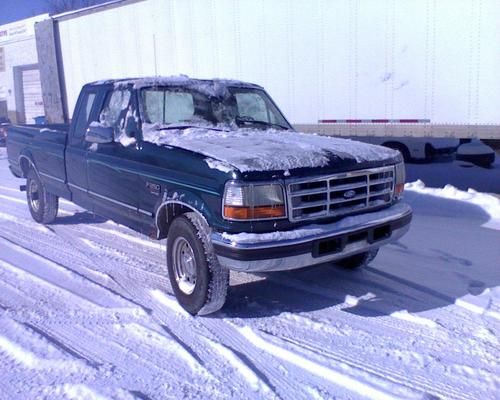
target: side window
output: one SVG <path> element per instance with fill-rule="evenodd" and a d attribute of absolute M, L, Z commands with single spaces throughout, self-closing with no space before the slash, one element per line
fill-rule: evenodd
<path fill-rule="evenodd" d="M 104 105 L 99 117 L 99 121 L 103 126 L 112 127 L 119 131 L 123 123 L 123 121 L 127 113 L 131 96 L 131 92 L 128 90 L 115 90 L 107 95 Z"/>
<path fill-rule="evenodd" d="M 84 96 L 81 107 L 79 110 L 77 117 L 74 134 L 75 137 L 80 137 L 84 136 L 86 130 L 89 124 L 90 114 L 96 98 L 96 92 L 87 92 Z"/>
<path fill-rule="evenodd" d="M 249 117 L 255 120 L 269 122 L 269 116 L 267 110 L 266 104 L 264 100 L 258 93 L 246 92 L 235 93 L 239 116 L 244 117 Z"/>

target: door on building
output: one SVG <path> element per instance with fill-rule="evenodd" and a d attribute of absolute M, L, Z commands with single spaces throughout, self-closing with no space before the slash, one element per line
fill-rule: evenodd
<path fill-rule="evenodd" d="M 39 69 L 31 69 L 22 71 L 23 103 L 24 101 L 24 118 L 27 124 L 31 124 L 35 123 L 35 117 L 39 117 L 44 115 L 44 110 Z"/>
<path fill-rule="evenodd" d="M 13 67 L 14 73 L 14 81 L 16 112 L 16 118 L 18 123 L 34 124 L 36 117 L 44 116 L 44 109 L 41 84 L 40 79 L 40 73 L 37 64 L 18 66 Z"/>

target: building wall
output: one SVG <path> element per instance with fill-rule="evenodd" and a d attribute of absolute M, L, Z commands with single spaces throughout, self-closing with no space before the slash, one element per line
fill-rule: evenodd
<path fill-rule="evenodd" d="M 321 0 L 216 0 L 146 0 L 92 12 L 63 17 L 59 23 L 62 59 L 66 84 L 68 109 L 71 114 L 82 83 L 96 80 L 131 76 L 184 74 L 202 78 L 224 77 L 245 80 L 261 84 L 267 89 L 293 123 L 312 124 L 325 119 L 429 119 L 432 123 L 453 124 L 500 124 L 500 81 L 497 74 L 500 69 L 500 24 L 500 3 L 496 0 L 440 0 L 377 1 Z"/>
<path fill-rule="evenodd" d="M 20 115 L 19 104 L 19 98 L 16 102 L 16 94 L 15 71 L 17 67 L 32 66 L 38 64 L 38 60 L 34 30 L 34 26 L 35 22 L 48 17 L 47 14 L 0 26 L 0 45 L 3 49 L 5 64 L 5 70 L 0 72 L 0 101 L 7 101 L 8 118 L 13 122 L 22 121 L 24 116 Z M 35 121 L 28 121 L 27 122 L 32 123 Z"/>

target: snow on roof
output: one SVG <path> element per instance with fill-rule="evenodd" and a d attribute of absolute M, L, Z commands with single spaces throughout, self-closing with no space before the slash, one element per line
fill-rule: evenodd
<path fill-rule="evenodd" d="M 132 86 L 137 89 L 154 86 L 175 86 L 179 85 L 197 87 L 209 87 L 217 88 L 217 86 L 225 87 L 232 86 L 246 87 L 262 89 L 262 87 L 255 84 L 232 79 L 222 79 L 218 78 L 208 79 L 199 79 L 191 78 L 186 75 L 178 75 L 176 76 L 155 76 L 131 78 L 111 79 L 101 80 L 89 83 L 89 85 L 95 85 L 112 84 L 116 87 L 128 86 Z"/>

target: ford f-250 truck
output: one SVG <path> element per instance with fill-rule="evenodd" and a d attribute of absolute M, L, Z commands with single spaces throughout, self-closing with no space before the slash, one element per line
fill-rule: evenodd
<path fill-rule="evenodd" d="M 229 279 L 229 270 L 256 272 L 287 270 L 328 262 L 335 262 L 347 268 L 361 267 L 371 261 L 380 247 L 401 237 L 409 228 L 412 212 L 409 206 L 400 201 L 404 186 L 405 172 L 401 154 L 391 149 L 352 141 L 296 132 L 264 89 L 258 85 L 226 80 L 196 80 L 185 77 L 155 78 L 100 81 L 83 86 L 70 125 L 12 126 L 8 129 L 7 149 L 10 168 L 14 175 L 26 179 L 27 203 L 32 216 L 37 222 L 47 224 L 56 220 L 59 197 L 70 200 L 88 210 L 157 239 L 167 239 L 167 268 L 173 290 L 179 303 L 191 314 L 207 314 L 220 309 L 224 305 Z"/>

